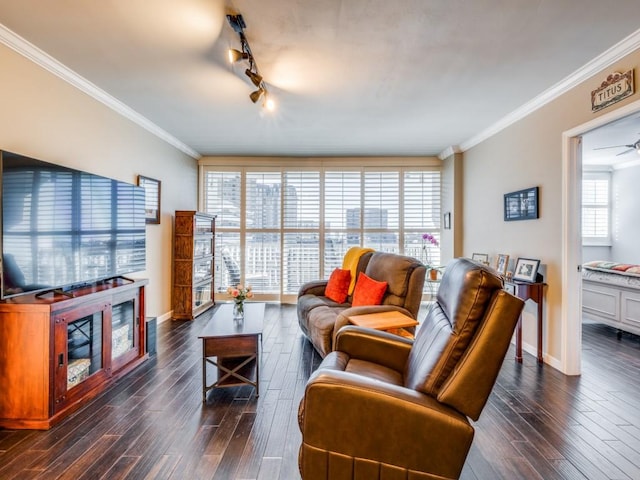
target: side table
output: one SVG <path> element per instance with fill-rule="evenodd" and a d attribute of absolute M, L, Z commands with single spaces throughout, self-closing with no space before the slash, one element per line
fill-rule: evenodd
<path fill-rule="evenodd" d="M 533 282 L 505 281 L 505 290 L 525 301 L 530 299 L 537 304 L 537 363 L 543 364 L 542 346 L 543 336 L 543 291 L 546 284 L 542 282 Z M 518 363 L 522 363 L 522 315 L 521 313 L 516 329 L 516 356 L 515 358 Z"/>
<path fill-rule="evenodd" d="M 206 402 L 206 395 L 209 390 L 218 387 L 227 387 L 247 384 L 255 387 L 257 396 L 259 396 L 259 353 L 263 327 L 265 303 L 245 303 L 245 315 L 243 320 L 239 321 L 233 318 L 233 303 L 221 304 L 199 336 L 203 342 L 203 356 L 202 360 L 203 370 L 203 402 Z M 217 367 L 217 379 L 212 385 L 207 385 L 207 364 Z"/>
<path fill-rule="evenodd" d="M 414 337 L 403 328 L 407 327 L 412 327 L 418 325 L 418 321 L 398 311 L 386 311 L 386 312 L 358 315 L 348 317 L 351 323 L 358 326 L 387 331 L 398 334 L 402 336 L 413 338 Z"/>

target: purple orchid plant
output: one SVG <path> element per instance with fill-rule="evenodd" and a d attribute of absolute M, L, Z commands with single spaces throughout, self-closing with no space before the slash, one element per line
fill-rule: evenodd
<path fill-rule="evenodd" d="M 427 242 L 434 246 L 439 246 L 439 243 L 435 236 L 429 233 L 425 233 L 422 235 L 423 243 L 423 250 L 426 256 L 426 260 L 427 260 L 425 264 L 428 269 L 436 270 L 440 270 L 440 267 L 431 264 L 429 258 L 429 250 L 427 247 Z"/>
<path fill-rule="evenodd" d="M 437 240 L 433 235 L 429 233 L 426 233 L 422 235 L 423 240 L 432 244 L 435 246 L 438 246 L 439 244 Z"/>

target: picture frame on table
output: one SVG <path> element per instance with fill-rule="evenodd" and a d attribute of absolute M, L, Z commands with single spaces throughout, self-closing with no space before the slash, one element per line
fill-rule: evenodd
<path fill-rule="evenodd" d="M 513 275 L 513 280 L 529 282 L 534 282 L 536 281 L 538 269 L 540 264 L 540 260 L 536 259 L 522 258 L 518 258 L 515 267 Z"/>
<path fill-rule="evenodd" d="M 504 221 L 513 221 L 535 219 L 539 218 L 538 197 L 538 193 L 539 187 L 534 187 L 504 194 Z"/>
<path fill-rule="evenodd" d="M 482 253 L 473 253 L 471 259 L 476 262 L 487 265 L 489 262 L 489 258 L 488 254 Z"/>
<path fill-rule="evenodd" d="M 161 181 L 141 175 L 138 175 L 138 186 L 142 186 L 145 190 L 145 224 L 160 224 L 161 190 Z"/>
<path fill-rule="evenodd" d="M 503 254 L 499 254 L 496 260 L 495 269 L 500 275 L 505 276 L 506 274 L 507 269 L 509 260 L 509 255 Z"/>

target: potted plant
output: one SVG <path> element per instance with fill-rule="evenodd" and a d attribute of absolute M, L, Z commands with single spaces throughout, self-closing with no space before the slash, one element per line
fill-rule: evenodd
<path fill-rule="evenodd" d="M 441 267 L 433 264 L 430 261 L 429 249 L 431 245 L 437 247 L 439 246 L 439 242 L 433 235 L 429 233 L 422 234 L 423 246 L 423 250 L 425 258 L 425 265 L 429 273 L 429 279 L 433 281 L 437 280 L 438 274 L 441 270 Z"/>

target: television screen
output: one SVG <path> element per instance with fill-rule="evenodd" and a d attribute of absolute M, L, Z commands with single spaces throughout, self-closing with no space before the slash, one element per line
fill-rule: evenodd
<path fill-rule="evenodd" d="M 145 269 L 145 195 L 142 187 L 3 151 L 1 155 L 2 169 L 2 298 L 53 289 L 67 289 Z"/>

